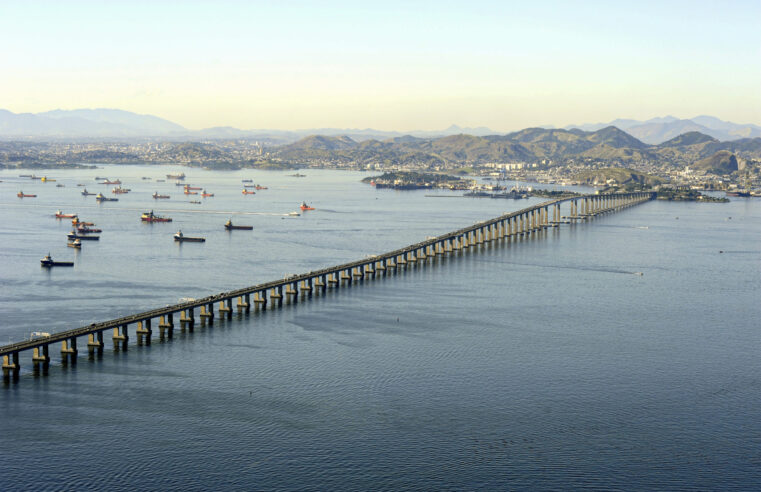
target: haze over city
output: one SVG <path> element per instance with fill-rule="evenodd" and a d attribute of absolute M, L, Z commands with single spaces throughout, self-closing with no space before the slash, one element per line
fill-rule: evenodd
<path fill-rule="evenodd" d="M 17 113 L 83 108 L 114 108 L 160 116 L 192 129 L 229 125 L 239 128 L 375 128 L 385 130 L 440 129 L 450 125 L 483 126 L 504 132 L 537 125 L 563 126 L 624 118 L 645 119 L 671 114 L 683 119 L 705 114 L 740 123 L 761 123 L 761 36 L 757 27 L 761 5 L 753 1 L 717 2 L 534 2 L 390 2 L 369 6 L 348 2 L 186 2 L 4 1 L 0 6 L 0 41 L 6 48 L 1 52 L 0 107 Z"/>

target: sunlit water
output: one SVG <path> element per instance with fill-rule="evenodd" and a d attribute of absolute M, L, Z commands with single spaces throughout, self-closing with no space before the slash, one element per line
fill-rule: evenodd
<path fill-rule="evenodd" d="M 77 366 L 62 367 L 55 345 L 48 377 L 34 376 L 30 354 L 23 354 L 20 380 L 0 388 L 0 477 L 3 489 L 308 489 L 312 490 L 403 489 L 758 489 L 761 485 L 761 330 L 761 200 L 735 199 L 729 204 L 650 203 L 527 239 L 488 245 L 462 255 L 440 259 L 276 309 L 222 321 L 147 347 L 137 347 L 133 331 L 128 352 L 105 351 L 100 360 L 90 360 L 82 349 Z M 33 182 L 9 171 L 0 172 L 0 203 L 4 214 L 0 260 L 0 344 L 28 337 L 31 331 L 57 331 L 282 277 L 390 250 L 540 201 L 455 198 L 452 192 L 376 190 L 359 182 L 363 173 L 305 170 L 306 178 L 291 177 L 289 172 L 213 172 L 166 166 L 106 166 L 99 170 L 56 172 L 54 183 Z M 101 240 L 76 252 L 64 245 L 70 222 L 51 217 L 56 209 L 78 213 L 104 230 Z M 94 175 L 121 179 L 132 191 L 117 202 L 98 205 L 75 184 L 110 195 L 111 186 L 96 185 Z M 188 183 L 205 187 L 215 198 L 186 197 L 172 182 L 156 183 L 165 173 L 185 170 Z M 39 259 L 49 251 L 56 259 L 76 261 L 73 268 L 40 269 Z M 175 220 L 170 224 L 141 224 L 140 213 L 152 209 Z M 178 245 L 171 238 L 180 227 L 185 234 L 206 236 L 206 243 Z M 242 196 L 242 178 L 270 187 L 251 196 Z M 222 227 L 228 217 L 255 230 L 227 232 Z M 318 210 L 288 218 L 304 199 Z M 171 200 L 153 201 L 153 191 L 172 194 Z M 17 199 L 20 189 L 38 198 Z"/>

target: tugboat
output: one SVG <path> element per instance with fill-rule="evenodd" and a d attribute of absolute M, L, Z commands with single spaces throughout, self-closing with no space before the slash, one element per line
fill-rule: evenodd
<path fill-rule="evenodd" d="M 118 201 L 118 199 L 116 198 L 110 198 L 105 196 L 101 193 L 98 193 L 96 196 L 96 200 L 97 202 L 114 201 Z"/>
<path fill-rule="evenodd" d="M 70 240 L 74 240 L 78 239 L 83 240 L 90 240 L 95 241 L 99 240 L 99 236 L 95 236 L 79 234 L 75 231 L 73 231 L 67 234 L 67 238 Z"/>
<path fill-rule="evenodd" d="M 23 191 L 20 191 L 17 195 L 17 197 L 22 198 L 28 197 L 27 198 L 33 197 L 37 197 L 37 195 L 35 194 L 24 194 Z"/>
<path fill-rule="evenodd" d="M 233 225 L 231 219 L 229 219 L 225 224 L 225 229 L 228 230 L 252 230 L 254 226 L 238 225 Z"/>
<path fill-rule="evenodd" d="M 172 222 L 172 219 L 168 217 L 163 217 L 155 215 L 152 210 L 150 212 L 146 212 L 142 214 L 141 219 L 142 221 L 151 223 L 156 222 Z"/>
<path fill-rule="evenodd" d="M 205 238 L 201 237 L 192 237 L 184 236 L 181 230 L 174 235 L 174 241 L 179 242 L 205 242 Z"/>
<path fill-rule="evenodd" d="M 58 210 L 55 215 L 56 218 L 72 218 L 77 217 L 77 214 L 65 214 L 60 210 Z"/>
<path fill-rule="evenodd" d="M 90 192 L 89 192 L 85 187 L 81 193 L 83 196 L 96 195 L 96 193 Z"/>
<path fill-rule="evenodd" d="M 168 199 L 171 197 L 168 195 L 161 195 L 157 193 L 159 192 L 156 192 L 151 196 L 155 199 Z"/>
<path fill-rule="evenodd" d="M 246 189 L 243 189 L 242 194 L 247 195 L 251 195 L 255 194 L 255 191 L 250 191 Z"/>
<path fill-rule="evenodd" d="M 214 197 L 214 194 L 212 193 L 207 193 L 205 189 L 204 189 L 202 193 L 202 197 Z"/>
<path fill-rule="evenodd" d="M 76 239 L 72 242 L 67 243 L 67 246 L 73 248 L 77 249 L 81 249 L 81 243 L 80 239 Z"/>
<path fill-rule="evenodd" d="M 315 210 L 315 208 L 310 206 L 305 203 L 307 202 L 301 202 L 303 203 L 299 206 L 302 211 Z"/>
<path fill-rule="evenodd" d="M 54 261 L 49 252 L 44 258 L 40 260 L 41 262 L 41 267 L 67 266 L 74 266 L 74 262 L 68 262 Z"/>
<path fill-rule="evenodd" d="M 94 226 L 95 224 L 91 222 L 80 221 L 78 217 L 74 217 L 72 220 L 72 225 L 77 226 Z"/>

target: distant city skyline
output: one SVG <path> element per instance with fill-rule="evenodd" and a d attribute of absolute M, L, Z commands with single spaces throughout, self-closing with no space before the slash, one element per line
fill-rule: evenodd
<path fill-rule="evenodd" d="M 642 120 L 669 115 L 685 119 L 707 114 L 738 123 L 761 124 L 761 35 L 756 25 L 761 15 L 761 3 L 756 1 L 638 2 L 620 6 L 618 2 L 538 2 L 530 4 L 501 2 L 383 2 L 383 7 L 359 5 L 355 2 L 245 2 L 113 1 L 26 2 L 7 0 L 0 4 L 0 42 L 7 48 L 0 52 L 0 107 L 17 113 L 82 108 L 115 108 L 163 117 L 193 130 L 224 125 L 243 129 L 370 128 L 381 130 L 438 130 L 454 124 L 465 127 L 485 127 L 504 132 L 539 125 L 565 126 L 627 118 Z"/>

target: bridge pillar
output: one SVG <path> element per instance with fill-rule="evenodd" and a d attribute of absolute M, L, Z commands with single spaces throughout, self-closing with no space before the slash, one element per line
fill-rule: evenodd
<path fill-rule="evenodd" d="M 231 318 L 232 311 L 232 307 L 229 299 L 223 299 L 219 301 L 219 305 L 218 310 L 221 316 L 225 315 L 228 319 Z"/>
<path fill-rule="evenodd" d="M 151 319 L 139 321 L 137 323 L 136 335 L 137 335 L 138 344 L 145 342 L 146 345 L 150 345 L 152 334 L 151 323 Z"/>
<path fill-rule="evenodd" d="M 33 351 L 33 355 L 32 359 L 35 370 L 43 369 L 43 373 L 47 373 L 49 366 L 50 361 L 48 344 L 44 344 L 34 348 Z"/>
<path fill-rule="evenodd" d="M 200 307 L 199 316 L 202 322 L 205 321 L 209 325 L 213 325 L 214 319 L 214 303 L 213 301 L 201 306 Z"/>
<path fill-rule="evenodd" d="M 257 306 L 258 307 L 260 306 L 262 310 L 266 310 L 267 298 L 267 293 L 266 288 L 265 290 L 257 291 L 254 295 L 254 302 Z"/>
<path fill-rule="evenodd" d="M 245 294 L 238 297 L 237 308 L 239 312 L 243 312 L 250 313 L 250 294 Z"/>
<path fill-rule="evenodd" d="M 72 363 L 76 363 L 78 353 L 76 337 L 71 337 L 70 339 L 62 341 L 61 352 L 62 362 L 66 363 L 70 360 Z"/>
<path fill-rule="evenodd" d="M 327 287 L 327 275 L 323 274 L 324 275 L 321 275 L 315 279 L 315 287 L 319 288 L 321 292 L 325 292 Z"/>
<path fill-rule="evenodd" d="M 121 327 L 117 327 L 113 328 L 112 340 L 116 348 L 122 348 L 122 350 L 127 350 L 129 337 L 128 332 L 128 324 L 122 324 Z"/>
<path fill-rule="evenodd" d="M 3 363 L 2 365 L 3 375 L 6 380 L 12 376 L 14 380 L 18 379 L 20 370 L 19 356 L 18 352 L 13 352 L 10 354 L 3 356 Z"/>
<path fill-rule="evenodd" d="M 282 306 L 283 302 L 283 289 L 282 285 L 275 287 L 270 290 L 270 299 L 277 303 L 278 306 Z"/>
<path fill-rule="evenodd" d="M 98 354 L 102 354 L 104 345 L 103 340 L 103 331 L 98 331 L 93 333 L 88 334 L 88 350 L 90 354 L 97 352 Z"/>

